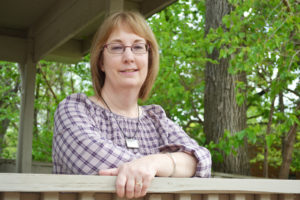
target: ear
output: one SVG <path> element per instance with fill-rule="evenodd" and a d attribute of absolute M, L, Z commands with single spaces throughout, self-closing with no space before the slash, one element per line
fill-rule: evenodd
<path fill-rule="evenodd" d="M 103 72 L 105 72 L 103 62 L 103 58 L 101 59 L 99 59 L 98 64 L 99 69 Z"/>

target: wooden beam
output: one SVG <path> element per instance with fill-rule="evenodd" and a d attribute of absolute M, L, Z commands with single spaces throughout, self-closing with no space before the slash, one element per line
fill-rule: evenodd
<path fill-rule="evenodd" d="M 124 10 L 124 0 L 111 0 L 109 1 L 108 1 L 106 9 L 107 11 L 107 15 L 111 14 L 115 12 Z"/>
<path fill-rule="evenodd" d="M 269 194 L 296 194 L 298 199 L 300 192 L 300 180 L 256 179 L 234 179 L 206 178 L 177 178 L 155 177 L 148 189 L 148 194 L 153 193 L 152 199 L 159 199 L 161 196 L 154 196 L 157 194 L 168 195 L 172 193 L 183 194 L 226 194 L 226 196 L 230 196 L 232 194 L 252 194 L 259 195 L 259 199 L 268 198 L 273 195 Z M 71 175 L 38 174 L 26 174 L 4 173 L 0 173 L 0 191 L 13 192 L 33 192 L 93 192 L 97 193 L 99 192 L 110 193 L 110 194 L 115 192 L 115 186 L 116 176 L 93 176 Z M 181 198 L 190 198 L 183 195 Z"/>
<path fill-rule="evenodd" d="M 36 71 L 36 63 L 34 63 L 32 58 L 33 52 L 32 48 L 33 46 L 33 41 L 29 39 L 28 43 L 29 43 L 27 51 L 26 62 L 24 63 L 20 63 L 19 65 L 21 73 L 22 86 L 21 91 L 21 104 L 20 121 L 18 141 L 17 164 L 17 172 L 22 173 L 30 173 L 32 165 L 32 145 L 33 129 L 34 107 L 34 94 Z"/>
<path fill-rule="evenodd" d="M 19 62 L 24 63 L 26 58 L 27 40 L 22 38 L 16 37 L 6 36 L 4 35 L 0 35 L 0 60 L 14 62 Z"/>
<path fill-rule="evenodd" d="M 105 10 L 107 2 L 106 0 L 71 0 L 69 1 L 57 1 L 57 3 L 45 17 L 35 25 L 32 27 L 31 32 L 35 38 L 35 42 L 34 51 L 35 49 L 34 60 L 36 61 L 42 59 L 46 55 L 54 50 L 76 35 L 82 30 L 101 18 L 105 14 Z"/>
<path fill-rule="evenodd" d="M 154 14 L 160 11 L 171 4 L 177 1 L 175 0 L 144 0 L 142 3 L 140 10 L 140 11 L 145 17 L 149 17 Z"/>
<path fill-rule="evenodd" d="M 69 63 L 76 63 L 81 60 L 84 55 L 82 52 L 82 48 L 83 42 L 79 40 L 70 40 L 64 44 L 50 53 L 44 57 L 45 60 L 58 62 Z"/>

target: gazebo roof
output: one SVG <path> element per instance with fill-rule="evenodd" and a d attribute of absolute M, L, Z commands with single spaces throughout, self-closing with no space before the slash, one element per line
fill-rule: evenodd
<path fill-rule="evenodd" d="M 0 60 L 3 60 L 22 63 L 26 60 L 28 55 L 32 55 L 34 62 L 43 59 L 54 61 L 69 63 L 74 63 L 78 61 L 89 51 L 91 40 L 95 32 L 107 14 L 117 10 L 123 10 L 132 9 L 140 11 L 144 16 L 148 17 L 164 8 L 177 0 L 41 0 L 10 0 L 0 2 Z"/>

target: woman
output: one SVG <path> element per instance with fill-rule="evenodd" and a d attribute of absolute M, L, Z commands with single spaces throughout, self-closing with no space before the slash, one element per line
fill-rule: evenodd
<path fill-rule="evenodd" d="M 95 96 L 89 97 L 83 94 L 73 94 L 60 103 L 55 114 L 55 131 L 53 139 L 53 173 L 78 174 L 93 174 L 117 176 L 116 183 L 116 189 L 119 197 L 136 198 L 144 196 L 154 176 L 173 177 L 210 177 L 211 165 L 211 159 L 209 151 L 203 147 L 199 147 L 197 143 L 193 140 L 177 125 L 166 117 L 164 110 L 159 105 L 138 106 L 138 99 L 146 100 L 156 77 L 159 66 L 158 46 L 154 35 L 144 19 L 140 14 L 133 12 L 120 12 L 112 15 L 106 19 L 97 32 L 91 50 L 91 69 L 93 85 L 95 92 Z"/>

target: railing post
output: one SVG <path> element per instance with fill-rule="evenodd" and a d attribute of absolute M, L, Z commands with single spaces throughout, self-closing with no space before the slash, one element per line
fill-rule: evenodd
<path fill-rule="evenodd" d="M 147 200 L 162 200 L 162 195 L 160 194 L 151 194 L 149 195 Z"/>
<path fill-rule="evenodd" d="M 4 192 L 3 195 L 3 200 L 20 200 L 20 193 L 18 192 Z"/>
<path fill-rule="evenodd" d="M 79 199 L 80 200 L 95 200 L 94 193 L 86 192 L 82 192 L 81 194 L 80 192 Z"/>
<path fill-rule="evenodd" d="M 192 194 L 176 194 L 175 196 L 175 200 L 192 200 L 191 195 Z"/>
<path fill-rule="evenodd" d="M 299 200 L 300 199 L 300 195 L 299 194 L 297 199 L 297 194 L 280 194 L 278 199 L 283 200 Z"/>
<path fill-rule="evenodd" d="M 231 196 L 230 194 L 230 199 L 233 200 L 254 200 L 254 195 L 246 194 L 232 194 Z"/>
<path fill-rule="evenodd" d="M 59 200 L 59 193 L 57 192 L 46 192 L 42 193 L 42 200 Z"/>
<path fill-rule="evenodd" d="M 260 194 L 258 195 L 257 195 L 255 199 L 258 200 L 277 200 L 277 195 L 273 194 Z"/>
<path fill-rule="evenodd" d="M 204 196 L 204 200 L 229 200 L 229 195 L 221 194 L 205 194 Z"/>

